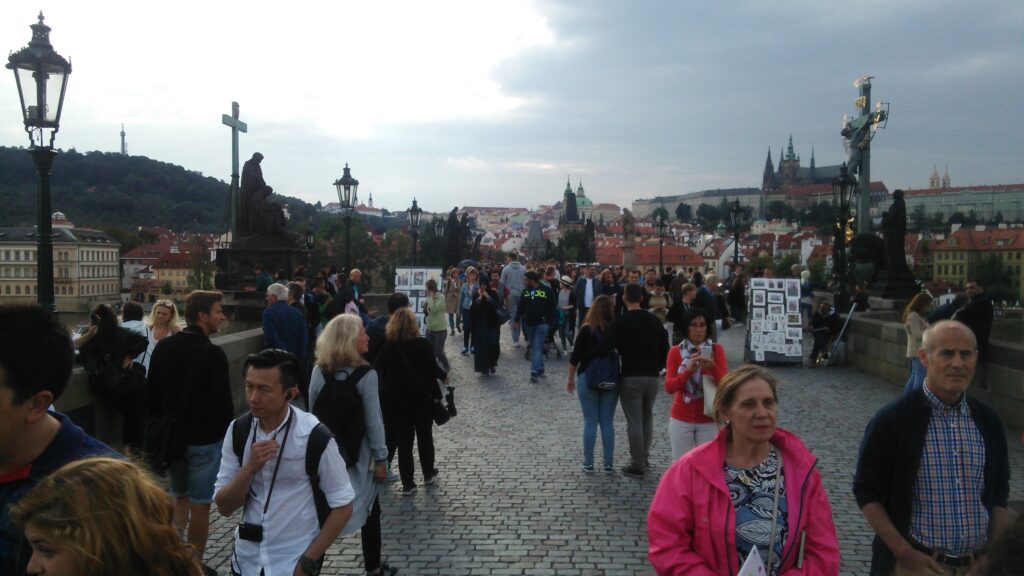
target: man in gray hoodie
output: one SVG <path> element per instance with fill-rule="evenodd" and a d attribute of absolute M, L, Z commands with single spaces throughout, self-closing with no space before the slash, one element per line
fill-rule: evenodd
<path fill-rule="evenodd" d="M 512 319 L 517 317 L 517 311 L 521 295 L 525 287 L 524 276 L 526 269 L 519 261 L 519 253 L 513 252 L 508 255 L 508 263 L 502 270 L 499 281 L 505 289 L 506 298 L 505 305 Z M 519 348 L 520 326 L 514 322 L 510 323 L 513 346 Z"/>

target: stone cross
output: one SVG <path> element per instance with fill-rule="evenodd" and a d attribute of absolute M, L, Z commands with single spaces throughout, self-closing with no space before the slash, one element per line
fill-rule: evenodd
<path fill-rule="evenodd" d="M 247 133 L 247 125 L 239 119 L 239 106 L 238 102 L 232 102 L 232 115 L 222 115 L 222 123 L 232 128 L 232 169 L 230 189 L 229 212 L 229 222 L 232 241 L 237 240 L 240 232 L 238 221 L 241 205 L 239 182 L 239 132 Z"/>

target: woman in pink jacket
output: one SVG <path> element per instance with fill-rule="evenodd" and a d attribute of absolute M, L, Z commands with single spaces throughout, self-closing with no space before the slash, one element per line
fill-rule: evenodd
<path fill-rule="evenodd" d="M 734 576 L 755 546 L 772 576 L 809 575 L 838 575 L 840 558 L 830 505 L 816 467 L 817 459 L 794 434 L 776 428 L 777 404 L 777 382 L 774 376 L 762 367 L 746 365 L 731 372 L 719 382 L 714 404 L 716 420 L 725 425 L 713 441 L 695 448 L 676 462 L 662 477 L 648 516 L 649 558 L 659 575 Z"/>

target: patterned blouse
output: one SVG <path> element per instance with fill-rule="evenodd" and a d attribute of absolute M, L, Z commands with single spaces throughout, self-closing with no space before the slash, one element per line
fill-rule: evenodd
<path fill-rule="evenodd" d="M 754 546 L 758 547 L 761 558 L 766 560 L 771 531 L 776 469 L 782 467 L 781 460 L 775 448 L 771 447 L 767 459 L 754 468 L 742 469 L 723 464 L 726 482 L 736 514 L 736 528 L 735 537 L 740 567 L 744 563 Z M 779 479 L 780 485 L 776 533 L 772 566 L 769 571 L 769 576 L 777 576 L 783 547 L 787 533 L 787 508 L 784 470 L 780 470 Z"/>

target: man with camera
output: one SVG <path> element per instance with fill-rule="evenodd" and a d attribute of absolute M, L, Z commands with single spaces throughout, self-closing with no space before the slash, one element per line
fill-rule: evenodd
<path fill-rule="evenodd" d="M 351 515 L 354 493 L 335 439 L 329 438 L 320 455 L 315 478 L 307 474 L 307 449 L 319 423 L 315 416 L 292 407 L 290 403 L 299 393 L 297 386 L 298 361 L 293 354 L 280 350 L 264 350 L 248 357 L 244 365 L 246 400 L 251 412 L 232 422 L 224 439 L 220 468 L 216 483 L 215 501 L 221 514 L 228 517 L 242 507 L 241 521 L 236 531 L 235 549 L 231 562 L 232 574 L 247 576 L 318 575 L 328 547 L 339 535 Z M 314 486 L 330 511 L 321 520 L 318 516 Z M 236 445 L 235 426 L 245 426 L 246 430 L 238 436 L 245 441 Z"/>

